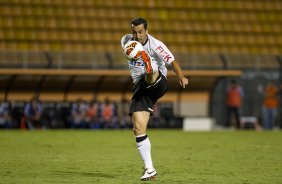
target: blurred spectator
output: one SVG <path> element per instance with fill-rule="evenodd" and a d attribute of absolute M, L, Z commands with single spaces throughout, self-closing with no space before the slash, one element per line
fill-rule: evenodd
<path fill-rule="evenodd" d="M 238 83 L 234 80 L 231 80 L 231 84 L 227 89 L 226 96 L 227 114 L 227 118 L 225 126 L 230 128 L 232 117 L 233 114 L 235 116 L 236 124 L 236 128 L 239 129 L 240 127 L 240 112 L 239 112 L 241 107 L 242 99 L 244 96 L 244 94 L 241 86 L 237 84 Z"/>
<path fill-rule="evenodd" d="M 87 123 L 86 122 L 87 106 L 85 102 L 80 98 L 79 97 L 76 102 L 72 104 L 71 111 L 71 128 L 86 128 Z"/>
<path fill-rule="evenodd" d="M 42 128 L 41 119 L 42 111 L 42 107 L 40 102 L 37 97 L 33 97 L 25 106 L 24 111 L 24 115 L 25 121 L 27 125 L 28 128 L 31 129 L 38 128 Z"/>
<path fill-rule="evenodd" d="M 105 128 L 117 128 L 119 127 L 118 123 L 117 114 L 117 110 L 115 104 L 111 102 L 107 97 L 104 102 L 104 103 L 101 104 L 101 123 L 104 129 Z"/>
<path fill-rule="evenodd" d="M 9 103 L 4 101 L 0 101 L 0 128 L 10 128 L 12 123 L 12 120 L 10 112 L 10 107 Z"/>
<path fill-rule="evenodd" d="M 130 103 L 126 98 L 122 98 L 122 99 L 119 105 L 118 110 L 119 117 L 120 121 L 120 127 L 123 128 L 130 128 L 134 127 L 132 125 L 130 116 L 128 115 L 130 104 Z"/>
<path fill-rule="evenodd" d="M 99 115 L 99 104 L 97 100 L 95 99 L 91 101 L 87 109 L 86 117 L 86 121 L 91 129 L 98 129 L 100 128 Z"/>
<path fill-rule="evenodd" d="M 278 91 L 278 88 L 275 86 L 274 81 L 270 81 L 266 87 L 264 91 L 264 95 L 263 108 L 263 125 L 264 129 L 270 130 L 271 129 L 274 127 L 275 123 L 276 116 L 278 104 L 278 99 L 277 95 Z"/>

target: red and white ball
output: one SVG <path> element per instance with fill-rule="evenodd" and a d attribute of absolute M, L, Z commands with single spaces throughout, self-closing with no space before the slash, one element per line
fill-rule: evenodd
<path fill-rule="evenodd" d="M 129 41 L 125 44 L 124 49 L 124 53 L 127 59 L 131 60 L 135 59 L 134 60 L 138 59 L 141 55 L 141 52 L 144 51 L 142 44 L 137 41 Z"/>

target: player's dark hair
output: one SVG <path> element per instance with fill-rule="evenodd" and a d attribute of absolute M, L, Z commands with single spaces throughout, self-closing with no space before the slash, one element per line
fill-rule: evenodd
<path fill-rule="evenodd" d="M 147 21 L 145 19 L 138 17 L 140 18 L 136 18 L 131 21 L 131 25 L 137 26 L 143 24 L 146 31 L 147 29 Z"/>

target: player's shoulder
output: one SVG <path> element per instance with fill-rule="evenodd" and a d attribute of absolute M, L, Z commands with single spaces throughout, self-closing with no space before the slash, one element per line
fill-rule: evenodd
<path fill-rule="evenodd" d="M 167 48 L 166 47 L 166 46 L 163 42 L 156 38 L 151 35 L 148 34 L 149 44 L 150 42 L 150 47 L 155 49 L 159 47 Z"/>
<path fill-rule="evenodd" d="M 148 38 L 151 44 L 155 45 L 159 45 L 164 43 L 163 42 L 159 40 L 152 36 L 153 35 L 148 34 Z"/>

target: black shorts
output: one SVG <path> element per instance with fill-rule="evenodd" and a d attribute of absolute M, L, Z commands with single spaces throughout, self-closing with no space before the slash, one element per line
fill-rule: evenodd
<path fill-rule="evenodd" d="M 150 112 L 151 116 L 153 112 L 153 106 L 157 101 L 160 98 L 167 92 L 168 86 L 167 80 L 165 76 L 160 72 L 159 71 L 159 75 L 154 84 L 150 84 L 148 85 L 145 80 L 144 77 L 133 87 L 133 96 L 131 100 L 130 106 L 130 110 L 129 115 L 131 116 L 133 112 L 144 111 Z"/>

